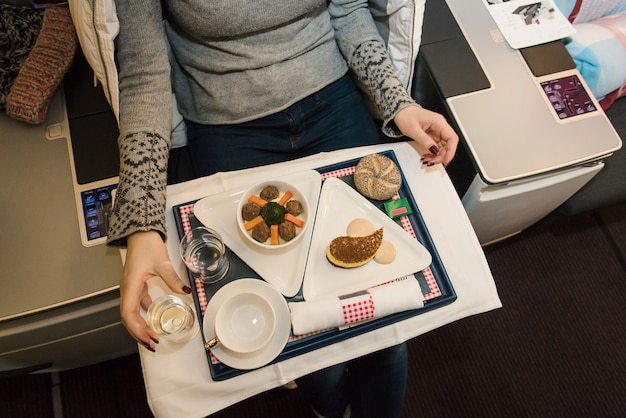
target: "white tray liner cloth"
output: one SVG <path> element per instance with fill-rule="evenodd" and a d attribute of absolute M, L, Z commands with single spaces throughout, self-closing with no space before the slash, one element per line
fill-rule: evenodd
<path fill-rule="evenodd" d="M 257 182 L 262 178 L 277 178 L 291 172 L 321 167 L 360 157 L 373 152 L 394 151 L 457 295 L 457 300 L 448 305 L 328 346 L 219 382 L 212 380 L 200 332 L 186 345 L 175 345 L 163 340 L 154 354 L 139 347 L 148 402 L 154 414 L 161 418 L 204 417 L 257 394 L 285 384 L 294 379 L 320 369 L 397 344 L 460 319 L 502 307 L 495 284 L 481 247 L 450 179 L 441 165 L 429 167 L 423 166 L 413 144 L 404 142 L 349 149 L 319 154 L 291 162 L 228 173 L 221 173 L 168 187 L 168 208 L 166 213 L 169 236 L 167 244 L 172 262 L 181 278 L 187 280 L 186 271 L 177 251 L 178 241 L 172 207 L 216 193 Z"/>

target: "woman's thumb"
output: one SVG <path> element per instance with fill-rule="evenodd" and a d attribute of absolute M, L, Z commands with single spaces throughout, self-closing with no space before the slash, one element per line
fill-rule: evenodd
<path fill-rule="evenodd" d="M 180 279 L 173 267 L 171 263 L 166 263 L 161 267 L 161 271 L 158 271 L 157 273 L 167 285 L 170 289 L 177 293 L 182 294 L 190 294 L 192 290 L 187 284 Z"/>

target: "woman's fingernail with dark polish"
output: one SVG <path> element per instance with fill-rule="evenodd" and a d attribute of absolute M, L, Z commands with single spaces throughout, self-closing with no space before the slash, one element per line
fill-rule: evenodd
<path fill-rule="evenodd" d="M 428 163 L 427 166 L 429 167 L 434 166 L 434 163 Z"/>
<path fill-rule="evenodd" d="M 159 342 L 159 340 L 151 337 L 151 340 L 156 344 L 160 343 Z"/>
<path fill-rule="evenodd" d="M 193 291 L 192 290 L 189 286 L 184 285 L 186 286 L 183 286 L 183 291 L 188 294 L 189 294 Z"/>
<path fill-rule="evenodd" d="M 437 155 L 439 152 L 439 148 L 435 145 L 434 145 L 430 147 L 429 150 L 431 153 Z"/>
<path fill-rule="evenodd" d="M 143 342 L 140 343 L 148 350 L 154 353 L 155 353 L 155 349 L 153 348 L 149 345 Z"/>

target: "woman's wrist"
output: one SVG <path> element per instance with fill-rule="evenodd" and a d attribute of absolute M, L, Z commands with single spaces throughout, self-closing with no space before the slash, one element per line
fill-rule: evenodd
<path fill-rule="evenodd" d="M 161 239 L 161 233 L 155 230 L 149 230 L 147 231 L 138 231 L 134 232 L 127 237 L 127 245 L 131 245 L 138 241 L 152 238 L 153 239 Z"/>

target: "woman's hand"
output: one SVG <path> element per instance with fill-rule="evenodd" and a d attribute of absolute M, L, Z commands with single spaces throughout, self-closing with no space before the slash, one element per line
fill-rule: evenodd
<path fill-rule="evenodd" d="M 455 154 L 458 144 L 459 138 L 455 131 L 447 122 L 443 115 L 417 106 L 408 106 L 399 111 L 395 116 L 394 121 L 396 125 L 404 135 L 413 139 L 428 152 L 422 155 L 422 161 L 426 164 L 432 165 L 433 164 L 442 163 L 446 166 L 450 164 Z"/>
<path fill-rule="evenodd" d="M 159 233 L 155 231 L 137 232 L 128 237 L 126 258 L 120 284 L 121 301 L 120 308 L 122 322 L 132 336 L 145 347 L 151 351 L 155 351 L 155 345 L 159 340 L 158 334 L 150 328 L 140 314 L 140 306 L 147 310 L 152 301 L 148 293 L 147 281 L 156 276 L 160 277 L 175 293 L 190 293 L 191 289 L 178 277 L 170 261 L 167 249 Z"/>

